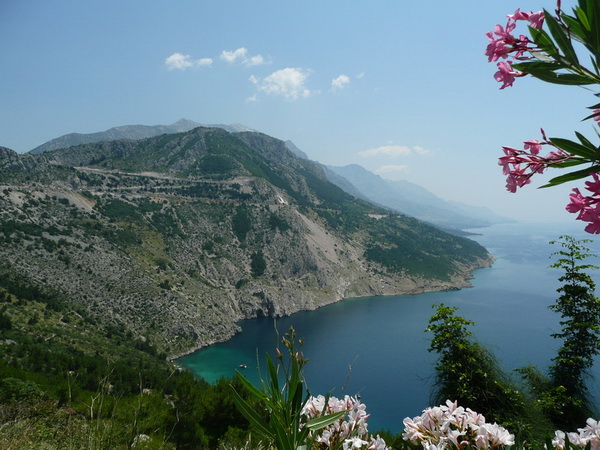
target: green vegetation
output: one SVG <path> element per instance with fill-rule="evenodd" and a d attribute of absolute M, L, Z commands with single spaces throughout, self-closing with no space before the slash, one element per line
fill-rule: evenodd
<path fill-rule="evenodd" d="M 213 386 L 166 362 L 148 342 L 135 338 L 119 327 L 99 327 L 90 318 L 66 308 L 56 311 L 49 309 L 47 301 L 38 301 L 35 294 L 29 293 L 28 298 L 19 297 L 2 286 L 0 296 L 4 319 L 12 326 L 0 326 L 0 443 L 0 447 L 25 449 L 44 448 L 129 448 L 134 442 L 144 440 L 144 448 L 216 448 L 219 441 L 241 446 L 247 439 L 248 423 L 235 409 L 230 386 L 242 387 L 237 381 L 221 380 Z"/>
<path fill-rule="evenodd" d="M 563 341 L 546 376 L 533 367 L 524 368 L 520 371 L 545 412 L 556 426 L 562 429 L 574 429 L 584 423 L 587 418 L 593 416 L 595 406 L 591 399 L 588 384 L 591 378 L 589 372 L 594 362 L 594 357 L 600 353 L 600 300 L 594 295 L 595 284 L 585 270 L 598 270 L 597 266 L 581 263 L 590 256 L 589 249 L 584 246 L 589 240 L 576 240 L 569 236 L 561 236 L 560 240 L 551 242 L 561 245 L 563 249 L 555 253 L 559 258 L 551 267 L 563 270 L 564 274 L 558 280 L 564 284 L 556 291 L 560 294 L 555 304 L 549 307 L 560 314 L 562 331 L 551 336 Z"/>
<path fill-rule="evenodd" d="M 246 238 L 252 227 L 252 220 L 248 210 L 246 207 L 241 206 L 236 209 L 236 212 L 232 219 L 232 229 L 235 235 L 236 235 L 240 242 L 244 242 Z"/>
<path fill-rule="evenodd" d="M 257 278 L 264 274 L 267 267 L 267 265 L 263 255 L 262 251 L 258 251 L 253 253 L 251 257 L 251 271 L 253 278 Z"/>
<path fill-rule="evenodd" d="M 540 423 L 544 422 L 539 409 L 531 398 L 525 396 L 514 381 L 503 372 L 493 354 L 471 338 L 471 332 L 466 328 L 476 324 L 455 314 L 457 307 L 450 307 L 443 305 L 434 305 L 436 312 L 431 318 L 426 331 L 433 333 L 429 350 L 438 354 L 439 358 L 435 369 L 436 373 L 435 386 L 431 401 L 433 405 L 443 404 L 447 399 L 451 399 L 463 407 L 468 407 L 484 415 L 488 421 L 499 423 L 526 439 L 544 438 L 544 433 L 551 428 L 548 421 L 540 431 Z"/>

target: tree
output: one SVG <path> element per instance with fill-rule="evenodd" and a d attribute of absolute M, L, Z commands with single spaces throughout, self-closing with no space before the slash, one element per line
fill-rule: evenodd
<path fill-rule="evenodd" d="M 600 353 L 600 301 L 595 295 L 595 283 L 585 271 L 599 268 L 593 265 L 580 263 L 591 255 L 585 245 L 589 240 L 577 240 L 570 236 L 561 236 L 559 241 L 552 241 L 552 243 L 561 245 L 563 249 L 552 254 L 559 255 L 558 260 L 550 267 L 564 270 L 564 275 L 558 279 L 564 284 L 556 290 L 561 293 L 555 304 L 549 307 L 561 315 L 562 332 L 551 334 L 555 338 L 562 339 L 563 343 L 549 370 L 550 380 L 554 388 L 563 386 L 565 395 L 578 401 L 574 411 L 569 415 L 575 419 L 575 415 L 581 416 L 576 423 L 582 423 L 591 411 L 592 406 L 587 386 L 588 373 L 594 362 L 594 357 Z"/>
<path fill-rule="evenodd" d="M 545 11 L 525 13 L 519 9 L 509 16 L 506 26 L 497 25 L 494 30 L 485 34 L 490 41 L 485 52 L 490 62 L 497 62 L 498 70 L 494 76 L 502 84 L 501 89 L 511 86 L 517 78 L 529 75 L 548 83 L 581 86 L 600 85 L 600 3 L 596 0 L 579 0 L 571 15 L 564 13 L 559 0 L 554 14 Z M 533 139 L 524 142 L 524 150 L 503 146 L 504 155 L 499 161 L 507 178 L 507 189 L 512 192 L 530 183 L 533 175 L 544 172 L 548 168 L 564 169 L 584 165 L 588 166 L 551 179 L 544 187 L 548 187 L 588 177 L 593 179 L 584 184 L 590 195 L 583 195 L 577 188 L 573 189 L 567 209 L 570 213 L 577 213 L 577 219 L 588 223 L 585 229 L 590 233 L 600 234 L 600 184 L 598 156 L 600 149 L 580 133 L 576 133 L 579 142 L 561 138 L 548 138 L 542 129 L 542 140 Z M 527 23 L 530 36 L 512 34 L 519 22 Z M 600 103 L 588 107 L 594 111 L 583 120 L 592 118 L 600 123 Z M 581 64 L 582 56 L 591 61 L 591 69 Z M 544 145 L 551 149 L 547 154 L 542 153 Z"/>
<path fill-rule="evenodd" d="M 257 278 L 264 274 L 267 266 L 264 257 L 263 252 L 259 250 L 259 251 L 253 253 L 251 257 L 251 271 L 253 278 Z"/>
<path fill-rule="evenodd" d="M 489 420 L 498 422 L 522 432 L 527 432 L 529 419 L 532 408 L 528 405 L 524 396 L 512 383 L 499 366 L 494 356 L 473 339 L 468 328 L 476 323 L 454 314 L 458 307 L 450 307 L 442 305 L 432 305 L 438 309 L 431 318 L 425 331 L 434 333 L 428 351 L 439 353 L 439 358 L 436 367 L 436 376 L 435 391 L 432 396 L 432 404 L 444 404 L 446 400 L 457 401 L 461 406 L 468 407 L 481 413 Z"/>

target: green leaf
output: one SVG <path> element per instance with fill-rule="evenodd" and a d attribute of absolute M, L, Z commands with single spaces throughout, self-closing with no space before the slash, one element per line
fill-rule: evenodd
<path fill-rule="evenodd" d="M 575 132 L 576 135 L 580 141 L 582 145 L 591 149 L 592 148 L 596 148 L 587 138 L 580 133 L 579 132 Z"/>
<path fill-rule="evenodd" d="M 348 413 L 347 411 L 339 411 L 341 412 L 333 413 L 329 414 L 312 419 L 306 423 L 306 427 L 312 430 L 318 430 L 330 425 L 340 419 L 344 418 Z"/>
<path fill-rule="evenodd" d="M 267 354 L 266 357 L 267 363 L 267 367 L 269 375 L 272 393 L 273 394 L 279 392 L 279 386 L 277 369 L 272 361 L 271 357 Z"/>
<path fill-rule="evenodd" d="M 586 13 L 581 7 L 577 6 L 574 10 L 576 15 L 579 22 L 582 26 L 587 32 L 591 31 L 590 23 Z"/>
<path fill-rule="evenodd" d="M 235 389 L 232 389 L 235 404 L 238 409 L 254 427 L 256 427 L 257 431 L 269 439 L 273 439 L 273 433 L 270 429 L 268 425 L 256 411 L 239 395 Z"/>
<path fill-rule="evenodd" d="M 246 377 L 236 370 L 236 375 L 246 390 L 254 397 L 260 400 L 266 398 L 266 394 L 262 391 L 255 387 Z"/>
<path fill-rule="evenodd" d="M 532 37 L 537 46 L 551 57 L 556 57 L 559 53 L 557 49 L 549 35 L 542 29 L 537 29 L 529 26 L 529 30 Z"/>
<path fill-rule="evenodd" d="M 546 184 L 539 188 L 544 188 L 551 187 L 562 184 L 566 182 L 577 180 L 588 176 L 593 173 L 600 172 L 600 165 L 595 165 L 588 168 L 577 171 L 572 172 L 556 177 L 552 179 Z"/>
<path fill-rule="evenodd" d="M 572 38 L 582 43 L 586 42 L 588 38 L 588 31 L 582 23 L 575 18 L 567 15 L 563 13 L 562 19 L 569 28 L 572 34 Z"/>
<path fill-rule="evenodd" d="M 529 70 L 536 70 L 541 71 L 545 70 L 549 72 L 565 68 L 564 64 L 556 61 L 547 61 L 534 60 L 525 62 L 513 64 L 513 67 L 521 71 L 529 73 Z"/>
<path fill-rule="evenodd" d="M 596 0 L 588 0 L 586 4 L 586 14 L 589 21 L 590 37 L 590 43 L 592 46 L 592 50 L 596 55 L 600 54 L 600 3 Z"/>
<path fill-rule="evenodd" d="M 545 22 L 556 44 L 562 51 L 565 57 L 572 65 L 577 66 L 579 65 L 578 59 L 569 37 L 563 28 L 551 14 L 544 10 L 545 18 Z"/>
<path fill-rule="evenodd" d="M 596 147 L 592 146 L 591 148 L 573 141 L 567 139 L 559 138 L 550 138 L 550 142 L 560 148 L 569 153 L 585 158 L 594 159 L 597 151 Z"/>

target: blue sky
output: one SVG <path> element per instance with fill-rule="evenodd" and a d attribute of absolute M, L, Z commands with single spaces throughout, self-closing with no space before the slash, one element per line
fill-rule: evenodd
<path fill-rule="evenodd" d="M 358 164 L 389 179 L 403 179 L 422 185 L 440 197 L 488 207 L 497 213 L 520 219 L 570 221 L 574 217 L 563 210 L 571 187 L 536 190 L 546 177 L 514 194 L 506 193 L 498 159 L 503 144 L 518 147 L 526 140 L 540 137 L 540 126 L 551 136 L 572 137 L 575 129 L 593 138 L 592 122 L 580 122 L 595 98 L 582 88 L 545 85 L 531 78 L 518 79 L 513 87 L 501 91 L 493 76 L 496 69 L 483 54 L 488 41 L 483 35 L 519 7 L 528 12 L 554 8 L 555 2 L 532 0 L 426 0 L 418 1 L 260 0 L 94 1 L 0 0 L 0 144 L 23 153 L 53 138 L 71 132 L 88 133 L 128 124 L 171 124 L 182 117 L 202 123 L 239 123 L 284 140 L 290 139 L 312 159 L 330 165 Z M 574 0 L 562 2 L 569 11 Z"/>

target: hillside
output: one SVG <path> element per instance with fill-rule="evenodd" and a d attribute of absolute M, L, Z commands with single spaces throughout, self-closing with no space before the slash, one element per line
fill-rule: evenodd
<path fill-rule="evenodd" d="M 284 142 L 256 132 L 230 133 L 220 128 L 202 128 L 144 139 L 92 143 L 43 153 L 20 155 L 8 149 L 0 148 L 0 283 L 32 286 L 42 292 L 51 291 L 72 309 L 154 346 L 172 356 L 228 338 L 238 329 L 235 322 L 246 317 L 287 315 L 303 309 L 313 309 L 346 297 L 444 290 L 466 286 L 473 269 L 491 264 L 491 256 L 476 242 L 442 233 L 439 229 L 352 197 L 328 181 L 320 166 L 291 154 Z"/>

